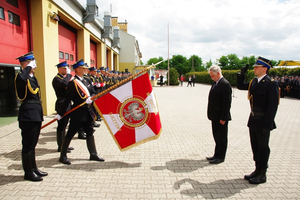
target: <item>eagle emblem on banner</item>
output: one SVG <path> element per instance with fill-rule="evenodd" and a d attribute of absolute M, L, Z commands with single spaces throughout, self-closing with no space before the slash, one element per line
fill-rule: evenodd
<path fill-rule="evenodd" d="M 150 81 L 148 73 L 140 76 L 97 99 L 94 102 L 95 107 L 101 116 L 114 139 L 121 151 L 127 150 L 133 147 L 151 140 L 156 139 L 159 137 L 161 130 L 161 123 L 156 100 Z"/>

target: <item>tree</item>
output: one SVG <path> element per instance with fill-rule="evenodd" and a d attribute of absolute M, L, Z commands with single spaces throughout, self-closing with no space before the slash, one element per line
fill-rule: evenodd
<path fill-rule="evenodd" d="M 217 60 L 218 65 L 222 68 L 220 69 L 227 69 L 228 67 L 229 62 L 227 57 L 225 56 L 223 56 Z"/>
<path fill-rule="evenodd" d="M 271 61 L 272 66 L 277 66 L 279 64 L 278 61 L 272 60 Z"/>
<path fill-rule="evenodd" d="M 151 58 L 147 61 L 147 65 L 151 65 L 163 60 L 163 58 L 161 57 L 157 58 Z M 155 69 L 168 69 L 168 67 L 167 62 L 163 62 L 161 63 L 155 67 L 157 68 Z"/>
<path fill-rule="evenodd" d="M 208 70 L 213 64 L 211 60 L 211 58 L 209 61 L 205 63 L 205 69 Z"/>
<path fill-rule="evenodd" d="M 187 58 L 181 55 L 174 55 L 170 61 L 170 67 L 172 67 L 176 69 L 178 73 L 182 75 L 183 74 L 185 74 L 191 71 L 191 66 L 188 66 L 187 62 Z"/>
<path fill-rule="evenodd" d="M 204 68 L 202 60 L 199 56 L 195 55 L 193 55 L 187 60 L 188 66 L 191 66 L 192 67 L 191 71 L 205 71 L 205 66 Z"/>
<path fill-rule="evenodd" d="M 229 62 L 228 69 L 232 69 L 235 70 L 240 68 L 240 60 L 236 54 L 229 54 L 227 57 Z"/>
<path fill-rule="evenodd" d="M 179 83 L 178 79 L 179 75 L 179 74 L 175 68 L 170 68 L 169 70 L 170 76 L 170 80 L 169 78 L 170 84 L 168 85 L 178 85 Z"/>
<path fill-rule="evenodd" d="M 255 64 L 256 59 L 254 55 L 253 55 L 249 57 L 245 57 L 245 55 L 242 59 L 241 61 L 240 59 L 240 65 L 238 69 L 240 69 L 245 66 L 247 65 L 245 64 L 249 64 L 249 69 L 253 69 L 253 65 Z"/>

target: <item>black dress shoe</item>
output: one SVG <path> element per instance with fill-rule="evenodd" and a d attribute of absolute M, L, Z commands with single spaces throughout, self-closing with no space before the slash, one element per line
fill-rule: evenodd
<path fill-rule="evenodd" d="M 25 172 L 24 178 L 25 180 L 34 181 L 42 181 L 43 179 L 43 178 L 39 176 L 32 171 L 30 172 Z"/>
<path fill-rule="evenodd" d="M 98 161 L 102 162 L 106 160 L 105 159 L 96 154 L 91 154 L 90 156 L 90 160 Z"/>
<path fill-rule="evenodd" d="M 260 174 L 250 179 L 249 182 L 251 184 L 259 184 L 267 182 L 266 181 L 266 177 L 267 176 L 263 175 Z"/>
<path fill-rule="evenodd" d="M 78 139 L 86 139 L 86 134 L 82 131 L 80 131 L 82 130 L 78 131 Z"/>
<path fill-rule="evenodd" d="M 215 159 L 214 155 L 213 157 L 206 157 L 206 159 L 210 161 L 210 160 L 214 160 Z"/>
<path fill-rule="evenodd" d="M 218 164 L 224 162 L 224 159 L 215 158 L 215 159 L 209 161 L 210 164 Z"/>
<path fill-rule="evenodd" d="M 244 178 L 246 180 L 250 180 L 250 179 L 255 177 L 255 176 L 259 174 L 259 170 L 257 167 L 256 170 L 249 175 L 245 175 Z"/>
<path fill-rule="evenodd" d="M 38 169 L 33 169 L 33 171 L 36 175 L 41 176 L 46 176 L 49 174 L 46 172 L 41 171 Z"/>
<path fill-rule="evenodd" d="M 71 163 L 66 156 L 62 156 L 64 157 L 60 157 L 59 161 L 64 164 L 70 165 Z"/>
<path fill-rule="evenodd" d="M 72 147 L 68 147 L 68 150 L 74 150 L 74 148 Z"/>

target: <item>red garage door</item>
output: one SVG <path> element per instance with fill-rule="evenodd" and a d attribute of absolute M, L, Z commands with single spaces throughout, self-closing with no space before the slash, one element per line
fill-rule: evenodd
<path fill-rule="evenodd" d="M 0 25 L 1 29 L 0 34 L 0 63 L 13 64 L 19 64 L 18 60 L 15 60 L 15 58 L 30 51 L 29 28 L 28 10 L 27 5 L 27 0 L 21 0 L 17 1 L 15 0 L 0 0 Z"/>
<path fill-rule="evenodd" d="M 96 42 L 95 44 L 92 40 L 90 43 L 90 67 L 96 67 L 97 69 L 97 55 L 96 46 Z"/>
<path fill-rule="evenodd" d="M 61 22 L 60 21 L 58 30 L 59 34 L 59 62 L 67 61 L 68 64 L 71 65 L 75 63 L 77 61 L 76 50 L 77 45 L 76 44 L 76 30 L 75 30 L 70 27 L 69 27 Z"/>

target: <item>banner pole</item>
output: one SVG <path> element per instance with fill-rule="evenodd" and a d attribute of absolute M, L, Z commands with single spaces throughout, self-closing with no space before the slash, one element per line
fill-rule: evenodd
<path fill-rule="evenodd" d="M 109 88 L 92 97 L 91 100 L 93 100 L 93 101 L 99 98 L 109 92 L 126 83 L 143 73 L 144 73 L 157 65 L 164 61 L 165 60 L 158 62 L 155 64 L 153 64 L 150 66 L 137 73 L 132 75 L 116 84 Z M 86 104 L 86 102 L 83 102 L 83 103 L 73 108 L 65 113 L 62 117 L 62 118 L 69 114 L 80 107 Z M 56 121 L 58 120 L 56 119 L 54 119 L 42 126 L 41 127 L 42 130 L 44 128 Z"/>

